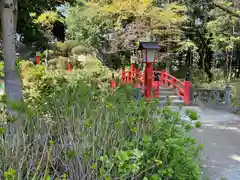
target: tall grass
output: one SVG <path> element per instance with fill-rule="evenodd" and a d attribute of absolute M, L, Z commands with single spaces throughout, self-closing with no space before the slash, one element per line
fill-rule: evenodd
<path fill-rule="evenodd" d="M 143 100 L 137 101 L 133 99 L 133 92 L 131 88 L 127 86 L 112 93 L 101 89 L 95 88 L 89 84 L 90 80 L 82 79 L 67 83 L 60 84 L 49 93 L 27 100 L 28 110 L 25 118 L 16 120 L 16 129 L 11 142 L 7 140 L 2 136 L 0 140 L 0 168 L 6 179 L 28 180 L 53 179 L 89 180 L 104 179 L 138 179 L 149 178 L 180 179 L 184 177 L 195 180 L 199 178 L 199 164 L 198 153 L 199 149 L 195 145 L 195 141 L 186 135 L 186 130 L 189 125 L 183 123 L 178 114 L 173 112 L 169 109 L 159 110 L 156 102 L 147 103 Z M 3 135 L 6 127 L 3 122 L 1 130 Z M 136 152 L 139 152 L 137 157 Z"/>

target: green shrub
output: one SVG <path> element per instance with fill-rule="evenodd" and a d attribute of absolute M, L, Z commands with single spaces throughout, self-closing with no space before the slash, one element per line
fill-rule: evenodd
<path fill-rule="evenodd" d="M 51 70 L 52 69 L 62 69 L 66 70 L 67 69 L 68 59 L 67 57 L 59 56 L 53 59 L 50 59 L 48 62 L 48 64 Z"/>
<path fill-rule="evenodd" d="M 56 43 L 56 48 L 59 53 L 62 53 L 60 54 L 66 57 L 68 56 L 68 53 L 70 53 L 72 49 L 78 45 L 79 45 L 78 41 L 74 40 L 68 40 L 63 43 L 61 42 Z"/>
<path fill-rule="evenodd" d="M 72 47 L 71 53 L 78 54 L 89 54 L 91 52 L 90 49 L 82 45 L 79 45 L 77 46 L 73 48 Z"/>
<path fill-rule="evenodd" d="M 133 99 L 133 89 L 129 86 L 125 86 L 112 94 L 106 88 L 97 88 L 91 84 L 93 77 L 98 78 L 98 76 L 88 76 L 74 71 L 66 75 L 56 72 L 51 74 L 41 71 L 40 76 L 35 76 L 35 85 L 38 92 L 39 96 L 35 97 L 31 97 L 27 96 L 25 100 L 28 106 L 26 119 L 16 127 L 18 128 L 14 135 L 15 143 L 6 145 L 7 141 L 2 138 L 1 143 L 0 158 L 1 156 L 0 167 L 8 177 L 12 175 L 21 179 L 46 179 L 51 177 L 53 179 L 59 178 L 66 179 L 66 175 L 71 179 L 112 179 L 168 179 L 181 180 L 183 179 L 194 180 L 200 179 L 199 158 L 199 152 L 200 148 L 196 146 L 195 140 L 187 135 L 186 130 L 186 126 L 192 126 L 182 121 L 179 114 L 167 107 L 163 110 L 159 110 L 157 102 L 146 103 L 144 100 L 137 101 Z"/>
<path fill-rule="evenodd" d="M 4 62 L 0 62 L 0 77 L 3 77 L 4 75 Z"/>
<path fill-rule="evenodd" d="M 190 117 L 190 119 L 194 121 L 194 120 L 198 120 L 199 118 L 198 114 L 196 114 L 198 113 L 189 109 L 186 109 L 186 115 Z"/>
<path fill-rule="evenodd" d="M 68 52 L 71 52 L 72 49 L 78 45 L 79 45 L 79 42 L 75 40 L 68 40 L 64 42 L 65 46 L 65 50 Z"/>

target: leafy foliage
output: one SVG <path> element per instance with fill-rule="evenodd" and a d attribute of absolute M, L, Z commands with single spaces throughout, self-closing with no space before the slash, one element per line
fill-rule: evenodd
<path fill-rule="evenodd" d="M 185 133 L 194 127 L 192 125 L 182 121 L 178 113 L 171 111 L 169 107 L 160 111 L 156 102 L 147 103 L 143 100 L 137 101 L 133 98 L 134 93 L 131 87 L 125 86 L 113 93 L 107 90 L 108 83 L 107 78 L 98 80 L 97 86 L 93 81 L 107 76 L 106 71 L 100 69 L 86 76 L 86 73 L 82 73 L 75 71 L 69 74 L 65 74 L 62 72 L 56 72 L 47 73 L 42 66 L 33 66 L 24 62 L 20 65 L 28 70 L 21 74 L 31 87 L 25 88 L 25 97 L 28 108 L 24 126 L 17 126 L 18 130 L 14 137 L 17 142 L 16 146 L 1 146 L 0 155 L 3 161 L 0 162 L 0 167 L 5 173 L 6 178 L 16 179 L 16 177 L 36 179 L 53 178 L 65 178 L 75 179 L 75 177 L 81 178 L 86 176 L 90 179 L 112 179 L 121 177 L 124 179 L 133 178 L 148 179 L 164 179 L 168 178 L 179 179 L 199 179 L 200 171 L 198 154 L 201 147 L 196 146 L 196 141 Z M 29 147 L 25 150 L 20 150 L 20 147 Z M 3 138 L 1 143 L 7 143 Z M 29 93 L 30 89 L 34 93 Z M 5 128 L 4 123 L 1 128 Z M 8 148 L 13 148 L 10 152 Z M 13 153 L 19 156 L 13 156 Z"/>
<path fill-rule="evenodd" d="M 97 3 L 86 3 L 82 6 L 69 7 L 69 14 L 66 21 L 68 26 L 69 35 L 71 38 L 75 38 L 84 43 L 91 45 L 97 45 L 102 44 L 106 48 L 110 48 L 114 52 L 122 49 L 126 49 L 132 46 L 134 42 L 153 37 L 171 36 L 170 35 L 176 38 L 175 36 L 179 36 L 179 30 L 176 29 L 181 23 L 184 20 L 182 12 L 184 11 L 184 7 L 178 4 L 171 4 L 164 8 L 155 7 L 152 0 L 145 1 L 139 0 L 130 1 L 123 0 L 121 1 L 113 1 L 110 3 L 105 4 Z M 101 43 L 105 42 L 109 45 L 107 46 Z M 79 11 L 82 14 L 79 16 Z"/>

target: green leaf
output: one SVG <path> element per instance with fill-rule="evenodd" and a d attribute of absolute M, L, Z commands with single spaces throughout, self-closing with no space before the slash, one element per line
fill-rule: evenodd
<path fill-rule="evenodd" d="M 119 151 L 117 154 L 118 159 L 121 161 L 128 161 L 130 159 L 128 155 L 128 152 L 123 151 Z"/>

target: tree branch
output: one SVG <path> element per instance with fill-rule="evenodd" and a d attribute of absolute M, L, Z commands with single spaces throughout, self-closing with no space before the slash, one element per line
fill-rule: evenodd
<path fill-rule="evenodd" d="M 235 10 L 232 10 L 222 5 L 215 2 L 214 1 L 213 5 L 218 8 L 227 13 L 237 18 L 240 18 L 240 15 L 237 13 L 233 11 Z"/>

